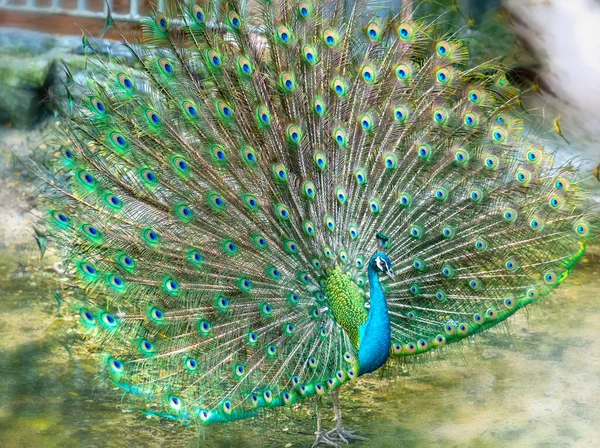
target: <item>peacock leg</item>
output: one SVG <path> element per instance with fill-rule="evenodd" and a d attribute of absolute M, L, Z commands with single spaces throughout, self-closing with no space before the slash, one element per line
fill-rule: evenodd
<path fill-rule="evenodd" d="M 316 447 L 318 445 L 323 444 L 338 448 L 340 447 L 336 442 L 330 439 L 328 434 L 323 430 L 320 412 L 321 397 L 316 397 L 316 412 L 317 424 L 316 439 L 312 446 L 312 448 Z"/>
<path fill-rule="evenodd" d="M 359 440 L 364 441 L 368 440 L 368 438 L 356 435 L 354 431 L 345 429 L 343 424 L 340 404 L 339 403 L 339 387 L 332 392 L 332 397 L 335 415 L 336 424 L 336 428 L 328 432 L 327 435 L 329 436 L 334 433 L 336 433 L 339 439 L 347 444 L 351 440 Z"/>

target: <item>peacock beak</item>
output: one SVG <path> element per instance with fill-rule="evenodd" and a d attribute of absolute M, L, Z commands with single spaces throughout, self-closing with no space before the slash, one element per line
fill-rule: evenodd
<path fill-rule="evenodd" d="M 392 269 L 388 269 L 386 272 L 387 276 L 388 276 L 392 279 L 394 280 L 395 279 L 395 275 Z"/>

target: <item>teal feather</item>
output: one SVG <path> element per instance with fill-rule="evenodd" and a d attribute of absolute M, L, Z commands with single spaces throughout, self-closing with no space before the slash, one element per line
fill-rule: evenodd
<path fill-rule="evenodd" d="M 63 123 L 55 136 L 60 148 L 46 202 L 45 234 L 70 267 L 73 307 L 88 338 L 97 338 L 104 355 L 104 374 L 149 413 L 188 422 L 210 423 L 250 417 L 266 407 L 289 406 L 311 396 L 323 394 L 384 364 L 389 357 L 408 357 L 436 349 L 495 326 L 521 308 L 549 294 L 570 273 L 594 232 L 594 222 L 577 208 L 585 195 L 571 166 L 555 162 L 541 136 L 523 132 L 526 116 L 518 106 L 519 94 L 496 59 L 470 68 L 465 46 L 436 23 L 421 23 L 404 10 L 389 19 L 365 18 L 363 2 L 263 2 L 253 10 L 244 1 L 206 2 L 200 6 L 179 2 L 178 21 L 159 14 L 143 22 L 144 47 L 127 46 L 137 62 L 130 72 L 109 63 L 90 67 L 78 101 L 63 109 Z M 348 279 L 341 291 L 330 285 L 336 271 Z M 335 307 L 347 299 L 357 308 Z"/>

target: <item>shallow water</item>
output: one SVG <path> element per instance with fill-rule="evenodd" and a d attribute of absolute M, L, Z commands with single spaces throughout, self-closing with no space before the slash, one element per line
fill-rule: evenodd
<path fill-rule="evenodd" d="M 354 443 L 355 447 L 388 446 L 417 447 L 439 446 L 458 447 L 583 447 L 600 446 L 600 345 L 598 288 L 600 284 L 600 247 L 587 254 L 576 271 L 550 300 L 518 315 L 509 322 L 509 327 L 477 338 L 408 369 L 395 380 L 381 380 L 372 375 L 344 388 L 342 395 L 345 424 L 371 439 L 367 442 Z M 0 302 L 0 445 L 7 447 L 135 446 L 212 447 L 278 447 L 309 446 L 314 439 L 315 419 L 312 404 L 257 420 L 248 420 L 199 430 L 129 411 L 120 402 L 120 392 L 104 385 L 96 375 L 96 362 L 85 355 L 84 347 L 73 330 L 75 323 L 57 312 L 58 303 L 39 280 L 22 273 L 15 260 L 33 252 L 25 245 L 25 253 L 9 248 L 0 251 L 0 289 L 4 292 Z M 334 427 L 330 403 L 327 398 L 325 427 Z"/>

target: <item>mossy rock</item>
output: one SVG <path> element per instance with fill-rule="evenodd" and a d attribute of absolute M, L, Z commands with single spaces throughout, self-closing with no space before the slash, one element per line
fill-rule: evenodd
<path fill-rule="evenodd" d="M 10 55 L 0 55 L 0 85 L 8 87 L 23 89 L 41 89 L 46 83 L 53 61 L 44 57 L 23 55 L 19 56 L 12 54 Z"/>
<path fill-rule="evenodd" d="M 0 122 L 11 123 L 16 127 L 21 128 L 27 128 L 33 126 L 46 111 L 47 109 L 40 104 L 41 99 L 38 91 L 30 89 L 20 89 L 0 84 Z"/>

